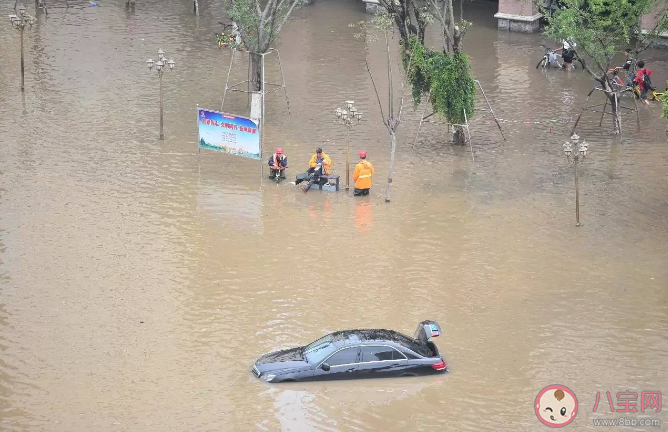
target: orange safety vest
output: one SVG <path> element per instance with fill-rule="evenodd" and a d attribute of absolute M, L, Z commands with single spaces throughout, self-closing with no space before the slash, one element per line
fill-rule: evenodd
<path fill-rule="evenodd" d="M 369 161 L 363 160 L 356 165 L 353 176 L 354 182 L 354 187 L 357 189 L 370 189 L 372 185 L 372 176 L 374 172 L 373 166 Z"/>
<path fill-rule="evenodd" d="M 276 153 L 274 153 L 273 156 L 273 166 L 275 166 L 279 168 L 284 168 L 283 164 L 282 164 L 278 158 Z"/>

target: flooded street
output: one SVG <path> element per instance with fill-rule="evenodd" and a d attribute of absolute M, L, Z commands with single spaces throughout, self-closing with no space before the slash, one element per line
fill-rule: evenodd
<path fill-rule="evenodd" d="M 366 117 L 351 133 L 351 155 L 365 149 L 377 170 L 370 197 L 354 198 L 351 193 L 302 192 L 295 186 L 260 180 L 260 162 L 207 151 L 197 152 L 197 106 L 219 111 L 231 51 L 218 49 L 214 35 L 227 20 L 220 2 L 201 1 L 201 17 L 192 16 L 191 3 L 138 0 L 135 12 L 125 11 L 124 2 L 53 4 L 26 35 L 26 92 L 20 93 L 19 34 L 7 23 L 0 27 L 0 432 L 155 431 L 546 431 L 531 407 L 540 389 L 555 383 L 570 387 L 581 405 L 570 430 L 596 431 L 591 419 L 621 417 L 610 411 L 604 392 L 668 391 L 668 145 L 660 105 L 639 106 L 641 131 L 630 114 L 623 117 L 623 140 L 598 126 L 599 114 L 584 114 L 577 132 L 591 145 L 580 170 L 581 227 L 575 228 L 573 164 L 567 163 L 562 146 L 593 82 L 583 71 L 536 70 L 542 36 L 497 32 L 494 1 L 467 2 L 466 17 L 474 23 L 464 39 L 476 79 L 481 81 L 508 139 L 504 142 L 492 118 L 479 109 L 472 122 L 472 147 L 452 147 L 443 124 L 424 123 L 415 141 L 423 106 L 413 110 L 411 101 L 400 128 L 391 204 L 383 201 L 389 161 L 389 141 L 364 60 L 367 55 L 382 97 L 386 94 L 383 43 L 357 40 L 348 24 L 367 18 L 361 0 L 320 0 L 297 11 L 278 40 L 291 114 L 280 91 L 268 97 L 264 153 L 282 145 L 290 161 L 289 178 L 301 171 L 318 145 L 331 155 L 335 172 L 345 175 L 345 128 L 335 121 L 334 110 L 351 98 Z M 445 335 L 434 340 L 449 365 L 449 374 L 418 378 L 266 384 L 249 373 L 254 360 L 268 351 L 307 344 L 330 331 L 353 328 L 388 328 L 412 335 L 418 321 L 437 320 Z M 160 47 L 176 61 L 175 71 L 164 73 L 165 141 L 158 141 L 158 77 L 145 66 Z M 668 51 L 650 50 L 644 56 L 660 89 L 668 77 Z M 662 426 L 626 428 L 633 431 L 667 430 L 666 409 L 631 415 L 661 420 Z M 233 93 L 224 110 L 247 116 L 245 96 Z M 278 64 L 267 61 L 267 81 L 280 80 Z M 245 80 L 245 59 L 238 52 L 239 66 L 232 79 Z M 12 13 L 13 2 L 4 1 L 1 12 Z M 427 40 L 437 45 L 438 33 L 432 28 Z M 602 397 L 594 414 L 597 391 Z"/>

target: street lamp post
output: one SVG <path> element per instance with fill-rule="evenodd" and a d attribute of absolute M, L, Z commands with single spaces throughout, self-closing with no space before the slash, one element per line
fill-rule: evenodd
<path fill-rule="evenodd" d="M 571 141 L 567 141 L 564 145 L 564 151 L 566 156 L 569 161 L 574 163 L 576 196 L 576 226 L 580 226 L 579 213 L 579 188 L 578 167 L 578 163 L 586 157 L 588 147 L 588 143 L 585 141 L 580 142 L 577 134 L 571 135 Z"/>
<path fill-rule="evenodd" d="M 167 65 L 169 68 L 169 70 L 173 70 L 175 63 L 173 59 L 166 60 L 164 50 L 160 49 L 158 51 L 158 61 L 154 62 L 152 59 L 148 59 L 146 63 L 147 63 L 149 70 L 153 70 L 152 69 L 155 64 L 159 79 L 159 94 L 160 116 L 160 140 L 164 140 L 163 125 L 163 92 L 162 79 L 163 73 Z"/>
<path fill-rule="evenodd" d="M 345 126 L 347 131 L 346 136 L 346 190 L 349 190 L 350 168 L 349 134 L 353 125 L 360 123 L 363 113 L 354 106 L 354 101 L 346 101 L 346 109 L 337 108 L 335 112 L 338 120 Z"/>
<path fill-rule="evenodd" d="M 24 73 L 25 69 L 24 64 L 24 31 L 26 24 L 31 28 L 36 19 L 26 13 L 26 9 L 24 6 L 20 6 L 18 10 L 19 15 L 9 15 L 10 22 L 15 29 L 19 30 L 20 34 L 21 60 L 21 91 L 25 91 L 24 80 Z"/>

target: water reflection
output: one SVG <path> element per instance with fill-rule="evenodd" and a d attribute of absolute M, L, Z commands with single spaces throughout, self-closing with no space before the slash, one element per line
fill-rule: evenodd
<path fill-rule="evenodd" d="M 263 234 L 263 221 L 262 216 L 263 206 L 262 193 L 258 190 L 249 190 L 241 186 L 224 185 L 218 182 L 211 181 L 210 183 L 201 182 L 198 189 L 197 202 L 201 217 L 211 222 L 221 224 L 224 229 L 230 229 L 238 233 Z"/>
<path fill-rule="evenodd" d="M 361 198 L 355 204 L 355 211 L 354 213 L 355 225 L 357 229 L 361 234 L 365 234 L 371 229 L 373 220 L 373 209 L 372 204 L 369 199 Z"/>

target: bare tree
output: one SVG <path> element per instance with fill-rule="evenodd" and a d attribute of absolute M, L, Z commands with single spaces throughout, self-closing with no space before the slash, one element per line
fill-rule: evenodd
<path fill-rule="evenodd" d="M 410 44 L 409 40 L 410 36 L 417 36 L 420 42 L 424 45 L 424 41 L 426 28 L 432 21 L 431 16 L 428 12 L 427 8 L 423 3 L 416 0 L 379 0 L 379 4 L 382 6 L 393 21 L 398 30 L 404 45 L 408 47 Z"/>
<path fill-rule="evenodd" d="M 368 72 L 376 95 L 383 123 L 387 129 L 390 136 L 390 162 L 388 170 L 388 181 L 386 191 L 385 202 L 391 202 L 391 188 L 393 180 L 393 173 L 397 143 L 396 135 L 398 127 L 401 121 L 404 104 L 405 88 L 406 79 L 402 79 L 401 84 L 401 96 L 398 110 L 395 110 L 394 97 L 393 62 L 390 50 L 390 44 L 389 31 L 393 24 L 391 16 L 387 14 L 380 14 L 373 18 L 371 22 L 371 26 L 383 32 L 384 40 L 386 48 L 387 58 L 388 90 L 387 115 L 383 109 L 383 105 L 377 88 L 367 59 L 365 57 L 366 67 Z M 365 42 L 376 39 L 369 34 L 367 22 L 361 22 L 357 25 L 362 29 L 362 33 L 357 34 L 356 37 L 365 37 Z M 412 53 L 411 53 L 406 70 L 410 70 L 412 59 Z"/>

